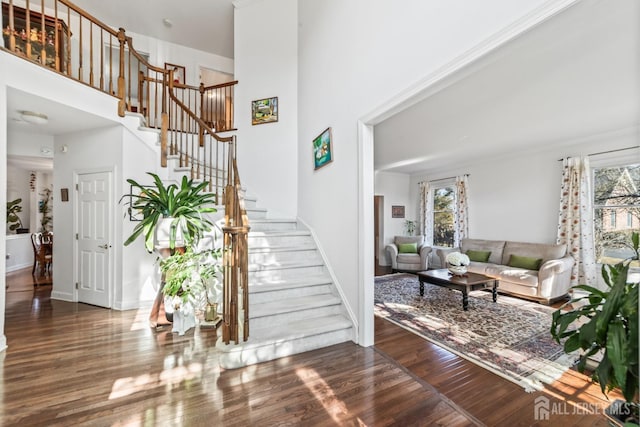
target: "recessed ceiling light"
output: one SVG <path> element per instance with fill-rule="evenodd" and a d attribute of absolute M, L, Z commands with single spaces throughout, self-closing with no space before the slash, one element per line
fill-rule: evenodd
<path fill-rule="evenodd" d="M 48 116 L 44 114 L 30 111 L 21 111 L 20 113 L 23 121 L 33 124 L 39 125 L 43 125 L 48 123 Z"/>
<path fill-rule="evenodd" d="M 164 18 L 162 21 L 164 26 L 168 28 L 171 28 L 173 24 L 171 20 L 168 18 Z"/>

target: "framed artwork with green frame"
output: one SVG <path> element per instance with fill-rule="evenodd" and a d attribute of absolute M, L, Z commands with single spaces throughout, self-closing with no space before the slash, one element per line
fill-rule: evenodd
<path fill-rule="evenodd" d="M 313 148 L 314 166 L 314 170 L 316 170 L 327 165 L 328 164 L 333 161 L 332 144 L 332 130 L 330 126 L 313 139 Z"/>

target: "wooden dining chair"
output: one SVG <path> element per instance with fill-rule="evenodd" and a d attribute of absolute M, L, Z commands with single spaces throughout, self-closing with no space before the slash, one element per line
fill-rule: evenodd
<path fill-rule="evenodd" d="M 50 233 L 33 233 L 31 236 L 31 240 L 34 253 L 34 261 L 32 271 L 32 275 L 35 275 L 36 269 L 39 265 L 40 275 L 42 276 L 49 272 L 52 264 L 52 253 L 53 235 Z"/>

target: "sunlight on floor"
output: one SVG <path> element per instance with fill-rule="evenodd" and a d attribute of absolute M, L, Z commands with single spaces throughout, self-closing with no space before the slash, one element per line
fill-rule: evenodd
<path fill-rule="evenodd" d="M 344 402 L 339 400 L 329 385 L 325 382 L 315 370 L 308 368 L 296 368 L 296 373 L 315 397 L 323 406 L 325 410 L 335 423 L 339 424 L 344 421 L 344 417 L 348 416 L 349 412 Z M 358 420 L 358 425 L 365 425 L 359 418 Z"/>
<path fill-rule="evenodd" d="M 144 329 L 150 329 L 149 318 L 150 310 L 146 308 L 144 309 L 138 309 L 131 325 L 130 331 L 134 331 Z"/>
<path fill-rule="evenodd" d="M 184 381 L 193 380 L 202 374 L 203 368 L 201 364 L 197 363 L 193 363 L 187 366 L 178 366 L 164 370 L 158 374 L 146 374 L 133 377 L 120 378 L 114 382 L 109 398 L 110 400 L 124 397 L 136 393 L 163 386 L 172 387 Z"/>

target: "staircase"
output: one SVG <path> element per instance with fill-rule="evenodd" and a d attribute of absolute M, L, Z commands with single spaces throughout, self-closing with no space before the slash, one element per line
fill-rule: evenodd
<path fill-rule="evenodd" d="M 251 223 L 251 230 L 248 237 L 249 249 L 249 298 L 250 336 L 248 341 L 227 345 L 220 338 L 217 344 L 221 368 L 232 369 L 299 353 L 355 339 L 353 325 L 311 232 L 295 220 L 287 219 L 269 219 L 267 210 L 259 207 L 255 197 L 244 196 L 245 207 Z M 160 146 L 159 130 L 144 126 L 144 117 L 135 113 L 126 113 L 126 126 L 138 132 L 147 143 Z M 167 180 L 179 182 L 183 176 L 190 177 L 190 168 L 181 167 L 178 156 L 168 156 Z M 216 218 L 224 216 L 224 205 L 218 205 Z"/>
<path fill-rule="evenodd" d="M 295 220 L 251 218 L 252 229 L 249 234 L 249 263 L 250 321 L 251 335 L 247 342 L 234 345 L 224 345 L 218 343 L 220 365 L 224 368 L 236 368 L 336 344 L 354 339 L 352 323 L 311 233 Z"/>

